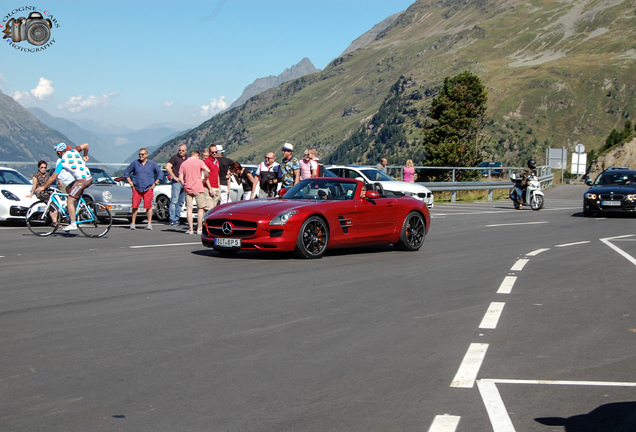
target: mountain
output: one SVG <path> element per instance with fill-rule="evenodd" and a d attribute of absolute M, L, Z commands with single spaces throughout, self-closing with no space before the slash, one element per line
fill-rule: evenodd
<path fill-rule="evenodd" d="M 245 88 L 241 96 L 230 105 L 229 109 L 242 105 L 250 98 L 264 91 L 274 87 L 277 87 L 285 82 L 302 77 L 302 76 L 314 73 L 319 71 L 308 58 L 303 58 L 300 62 L 287 69 L 277 76 L 270 75 L 270 76 L 263 78 L 259 78 Z"/>
<path fill-rule="evenodd" d="M 84 127 L 80 126 L 75 122 L 62 118 L 52 116 L 42 109 L 29 107 L 28 111 L 44 124 L 52 129 L 59 131 L 74 142 L 81 143 L 88 142 L 90 146 L 89 154 L 96 159 L 105 163 L 121 163 L 133 156 L 136 157 L 139 148 L 144 147 L 148 148 L 149 152 L 163 143 L 184 132 L 165 126 L 158 126 L 146 128 L 139 130 L 133 130 L 125 127 L 88 120 L 78 120 Z"/>
<path fill-rule="evenodd" d="M 56 158 L 53 149 L 54 143 L 65 142 L 71 145 L 75 145 L 72 140 L 61 133 L 46 126 L 11 97 L 4 94 L 0 91 L 0 160 L 9 161 L 21 161 L 36 162 L 40 160 L 52 161 Z"/>
<path fill-rule="evenodd" d="M 59 117 L 54 117 L 38 107 L 26 108 L 32 114 L 41 122 L 50 128 L 61 132 L 71 140 L 76 143 L 89 143 L 89 152 L 90 156 L 103 162 L 113 162 L 108 143 L 96 135 L 82 128 L 73 122 Z"/>
<path fill-rule="evenodd" d="M 354 40 L 349 46 L 341 55 L 342 56 L 368 45 L 376 39 L 378 35 L 391 25 L 403 12 L 399 12 L 387 18 L 381 22 L 377 24 L 370 30 Z"/>
<path fill-rule="evenodd" d="M 410 83 L 402 96 L 411 105 L 403 105 L 409 114 L 401 126 L 406 139 L 381 153 L 389 158 L 389 164 L 403 164 L 408 157 L 408 146 L 422 146 L 422 127 L 428 120 L 426 110 L 446 78 L 467 70 L 480 77 L 489 94 L 487 132 L 491 137 L 488 159 L 496 158 L 508 165 L 517 165 L 531 154 L 541 163 L 547 147 L 572 147 L 579 142 L 591 150 L 599 148 L 610 130 L 619 127 L 636 112 L 636 64 L 636 31 L 633 2 L 609 0 L 554 1 L 550 0 L 419 0 L 413 4 L 368 45 L 336 58 L 322 71 L 293 80 L 254 96 L 244 104 L 217 115 L 188 132 L 164 144 L 154 155 L 165 161 L 182 142 L 192 148 L 201 148 L 212 143 L 223 144 L 228 150 L 228 155 L 242 162 L 259 162 L 267 151 L 279 151 L 281 144 L 288 140 L 300 149 L 317 146 L 321 158 L 327 158 L 360 129 L 377 131 L 386 125 L 369 123 L 389 96 L 392 88 L 402 76 Z M 357 163 L 375 163 L 362 148 Z"/>

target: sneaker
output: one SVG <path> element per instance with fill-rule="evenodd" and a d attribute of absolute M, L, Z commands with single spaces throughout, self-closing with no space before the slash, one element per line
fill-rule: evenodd
<path fill-rule="evenodd" d="M 195 234 L 194 233 L 193 230 L 188 230 L 184 233 L 191 235 Z"/>
<path fill-rule="evenodd" d="M 202 230 L 197 230 L 196 234 L 197 233 L 199 235 L 203 234 L 202 233 Z"/>
<path fill-rule="evenodd" d="M 169 226 L 178 226 L 179 224 L 179 222 L 175 221 L 170 221 L 169 224 Z"/>
<path fill-rule="evenodd" d="M 134 223 L 131 223 L 130 228 L 130 230 L 136 230 L 136 227 Z"/>
<path fill-rule="evenodd" d="M 77 227 L 75 223 L 72 223 L 62 229 L 66 232 L 72 231 L 73 230 L 77 230 Z"/>
<path fill-rule="evenodd" d="M 147 230 L 153 230 L 153 228 L 151 224 L 149 224 L 144 228 Z"/>

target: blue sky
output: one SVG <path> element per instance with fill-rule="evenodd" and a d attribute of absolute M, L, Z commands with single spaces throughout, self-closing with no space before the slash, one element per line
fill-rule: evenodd
<path fill-rule="evenodd" d="M 232 103 L 254 79 L 279 74 L 307 56 L 319 70 L 343 52 L 352 41 L 389 16 L 408 8 L 415 0 L 313 0 L 97 1 L 36 0 L 32 2 L 4 1 L 0 7 L 0 24 L 4 25 L 9 18 L 28 17 L 30 11 L 19 11 L 20 6 L 33 6 L 55 20 L 48 47 L 36 52 L 27 52 L 37 48 L 26 41 L 10 43 L 5 38 L 0 45 L 0 90 L 27 107 L 38 106 L 54 116 L 70 119 L 90 119 L 137 129 L 154 124 L 198 125 Z"/>

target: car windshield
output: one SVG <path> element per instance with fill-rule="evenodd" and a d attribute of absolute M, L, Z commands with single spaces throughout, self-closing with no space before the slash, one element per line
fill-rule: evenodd
<path fill-rule="evenodd" d="M 355 195 L 355 191 L 358 183 L 354 181 L 350 181 L 339 179 L 314 178 L 303 180 L 287 191 L 283 198 L 288 199 L 334 200 L 352 200 Z"/>
<path fill-rule="evenodd" d="M 94 184 L 117 184 L 104 170 L 97 168 L 89 168 L 89 170 L 93 179 Z"/>
<path fill-rule="evenodd" d="M 12 184 L 31 185 L 30 181 L 20 173 L 18 171 L 10 170 L 0 170 L 0 184 Z"/>
<path fill-rule="evenodd" d="M 394 181 L 395 179 L 384 173 L 374 168 L 363 168 L 358 170 L 371 181 Z"/>
<path fill-rule="evenodd" d="M 594 184 L 603 186 L 622 185 L 631 185 L 636 186 L 636 172 L 624 172 L 612 171 L 603 173 L 597 178 Z"/>

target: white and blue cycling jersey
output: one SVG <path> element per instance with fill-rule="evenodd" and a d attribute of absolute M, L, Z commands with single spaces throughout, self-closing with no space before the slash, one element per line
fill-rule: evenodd
<path fill-rule="evenodd" d="M 86 179 L 92 178 L 90 172 L 86 166 L 83 159 L 78 151 L 74 149 L 72 149 L 65 152 L 56 165 L 55 172 L 59 175 L 63 171 L 70 173 L 75 180 Z"/>

